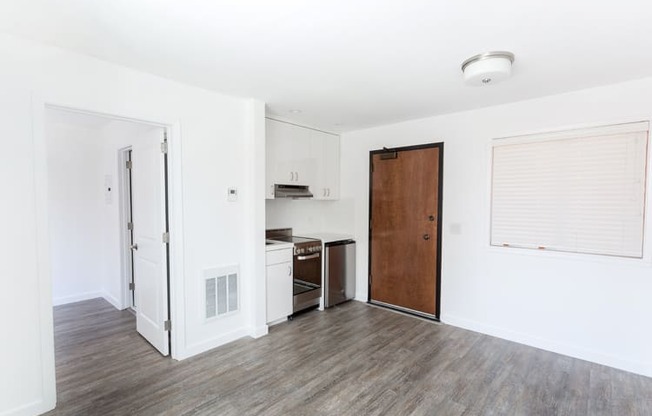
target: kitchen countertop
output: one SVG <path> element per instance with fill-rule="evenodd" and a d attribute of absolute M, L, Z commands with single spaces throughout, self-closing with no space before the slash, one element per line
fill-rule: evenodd
<path fill-rule="evenodd" d="M 271 251 L 284 249 L 293 248 L 294 244 L 290 242 L 284 242 L 273 240 L 268 239 L 267 238 L 266 243 L 270 243 L 271 241 L 271 244 L 266 244 L 266 252 Z"/>
<path fill-rule="evenodd" d="M 354 239 L 354 235 L 334 233 L 320 232 L 310 232 L 308 233 L 302 233 L 296 235 L 303 237 L 314 238 L 322 240 L 323 244 L 332 242 L 337 241 L 345 240 Z"/>

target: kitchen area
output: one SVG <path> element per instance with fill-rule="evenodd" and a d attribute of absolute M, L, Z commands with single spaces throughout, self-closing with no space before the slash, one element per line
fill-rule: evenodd
<path fill-rule="evenodd" d="M 352 233 L 346 233 L 347 221 L 342 221 L 350 207 L 350 201 L 341 201 L 339 193 L 340 183 L 339 161 L 340 139 L 337 135 L 269 118 L 266 122 L 266 279 L 267 323 L 273 325 L 293 319 L 296 314 L 314 310 L 323 310 L 354 298 L 356 286 L 356 245 Z"/>

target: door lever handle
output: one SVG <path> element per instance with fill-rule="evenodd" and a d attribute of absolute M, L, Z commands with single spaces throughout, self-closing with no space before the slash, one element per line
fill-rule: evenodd
<path fill-rule="evenodd" d="M 430 239 L 430 235 L 428 234 L 424 234 L 423 237 L 424 240 L 428 240 Z"/>
<path fill-rule="evenodd" d="M 138 250 L 138 244 L 134 244 L 129 247 L 133 250 Z"/>

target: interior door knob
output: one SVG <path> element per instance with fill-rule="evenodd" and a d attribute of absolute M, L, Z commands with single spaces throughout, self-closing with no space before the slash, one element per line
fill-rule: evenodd
<path fill-rule="evenodd" d="M 430 215 L 428 219 L 432 222 L 435 221 L 435 217 L 432 215 Z"/>
<path fill-rule="evenodd" d="M 430 239 L 430 235 L 428 234 L 424 234 L 423 237 L 424 240 L 428 240 Z"/>
<path fill-rule="evenodd" d="M 134 244 L 129 247 L 133 250 L 138 250 L 138 244 Z"/>

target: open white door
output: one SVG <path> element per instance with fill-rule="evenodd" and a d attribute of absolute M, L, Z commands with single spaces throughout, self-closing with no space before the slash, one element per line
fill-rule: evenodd
<path fill-rule="evenodd" d="M 132 147 L 132 204 L 134 241 L 133 250 L 135 294 L 137 309 L 137 331 L 164 355 L 169 355 L 169 331 L 165 329 L 168 318 L 168 288 L 167 245 L 164 239 L 167 227 L 166 214 L 166 163 L 161 144 L 164 139 L 164 129 L 154 127 L 151 132 L 146 133 Z"/>

